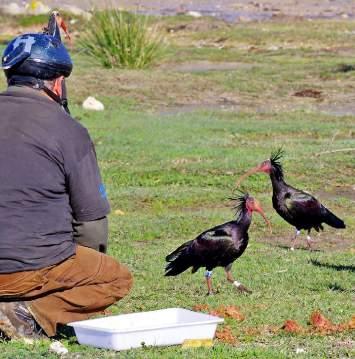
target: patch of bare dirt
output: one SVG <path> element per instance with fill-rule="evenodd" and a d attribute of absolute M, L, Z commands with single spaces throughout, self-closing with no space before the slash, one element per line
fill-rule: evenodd
<path fill-rule="evenodd" d="M 85 98 L 93 94 L 117 96 L 124 98 L 133 99 L 144 107 L 147 103 L 150 108 L 161 109 L 161 111 L 171 108 L 174 113 L 177 108 L 185 106 L 193 106 L 190 108 L 186 108 L 186 112 L 194 111 L 194 107 L 215 106 L 219 107 L 226 106 L 231 106 L 239 101 L 237 94 L 227 92 L 213 81 L 206 78 L 197 78 L 186 73 L 180 73 L 163 70 L 159 70 L 146 72 L 136 71 L 122 71 L 103 69 L 96 69 L 94 73 L 83 71 L 73 73 L 71 81 L 68 81 L 69 91 L 74 94 L 76 98 Z M 75 88 L 70 85 L 75 83 Z"/>
<path fill-rule="evenodd" d="M 228 29 L 229 25 L 224 22 L 220 21 L 215 21 L 211 22 L 207 21 L 204 19 L 200 20 L 196 20 L 193 22 L 183 22 L 179 24 L 175 25 L 163 25 L 166 32 L 170 33 L 168 34 L 173 34 L 179 32 L 207 32 L 212 30 L 227 29 Z"/>
<path fill-rule="evenodd" d="M 160 67 L 162 70 L 167 68 L 171 71 L 184 72 L 195 73 L 211 71 L 241 70 L 250 69 L 256 65 L 246 63 L 232 62 L 222 62 L 200 61 L 194 61 L 190 62 L 185 62 L 181 64 L 175 64 L 177 65 L 169 64 L 170 65 L 165 64 Z"/>
<path fill-rule="evenodd" d="M 300 97 L 307 97 L 319 99 L 322 98 L 322 92 L 318 90 L 312 89 L 303 89 L 305 90 L 298 91 L 293 94 L 293 96 Z"/>
<path fill-rule="evenodd" d="M 319 105 L 319 110 L 333 116 L 355 116 L 355 103 L 339 103 L 335 102 L 334 104 L 328 104 L 320 106 Z"/>
<path fill-rule="evenodd" d="M 316 107 L 319 111 L 335 116 L 355 116 L 355 97 L 352 82 L 349 77 L 349 80 L 341 80 L 341 82 L 332 79 L 326 80 L 326 88 L 324 92 L 325 95 L 322 102 L 316 105 Z M 342 88 L 339 88 L 339 83 L 342 83 Z"/>
<path fill-rule="evenodd" d="M 341 188 L 336 188 L 330 191 L 320 191 L 316 192 L 316 197 L 320 199 L 323 198 L 330 200 L 340 199 L 338 198 L 341 197 L 346 198 L 350 200 L 355 201 L 355 187 L 339 187 Z M 354 109 L 355 111 L 355 106 Z"/>
<path fill-rule="evenodd" d="M 6 22 L 0 24 L 0 32 L 2 37 L 14 37 L 24 33 L 37 33 L 42 31 L 43 30 L 43 26 L 35 25 L 37 26 L 28 26 L 24 27 L 20 26 L 14 26 L 11 22 L 7 23 Z"/>
<path fill-rule="evenodd" d="M 187 15 L 189 11 L 194 11 L 206 16 L 213 16 L 221 18 L 228 21 L 257 21 L 269 19 L 273 16 L 317 18 L 335 18 L 346 19 L 355 16 L 355 5 L 354 1 L 344 0 L 327 1 L 311 0 L 275 0 L 259 1 L 241 0 L 237 1 L 233 0 L 222 0 L 215 2 L 203 0 L 180 0 L 177 2 L 173 0 L 138 0 L 134 1 L 128 0 L 112 0 L 108 2 L 105 0 L 94 1 L 90 0 L 46 0 L 45 3 L 51 6 L 59 7 L 65 4 L 74 5 L 84 9 L 91 9 L 94 3 L 96 7 L 102 7 L 109 4 L 121 8 L 137 10 L 144 13 L 173 15 L 178 13 Z M 1 0 L 0 4 L 6 3 L 6 0 Z M 21 4 L 21 0 L 16 1 Z"/>
<path fill-rule="evenodd" d="M 320 233 L 313 232 L 311 233 L 312 243 L 312 251 L 345 251 L 350 250 L 354 245 L 353 239 L 348 238 L 344 238 L 340 230 L 334 233 L 326 233 L 329 228 L 325 228 L 324 232 Z M 292 247 L 291 239 L 294 235 L 294 231 L 291 226 L 289 234 L 282 237 L 279 236 L 265 237 L 261 240 L 259 239 L 258 241 L 282 248 L 289 249 Z M 306 239 L 307 232 L 303 231 L 297 240 L 294 246 L 295 250 L 299 250 L 310 251 L 307 244 Z"/>

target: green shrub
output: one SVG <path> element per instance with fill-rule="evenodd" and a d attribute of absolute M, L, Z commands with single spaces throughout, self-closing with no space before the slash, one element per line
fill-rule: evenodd
<path fill-rule="evenodd" d="M 42 14 L 38 15 L 19 15 L 15 17 L 15 19 L 18 25 L 24 27 L 37 26 L 41 25 L 43 27 L 47 25 L 49 17 L 50 14 Z"/>
<path fill-rule="evenodd" d="M 163 46 L 162 36 L 158 32 L 156 28 L 150 28 L 148 24 L 148 20 L 146 16 L 142 16 L 117 10 L 108 10 L 104 11 L 96 11 L 88 27 L 80 41 L 80 45 L 86 50 L 89 55 L 97 59 L 104 67 L 133 68 L 144 68 L 149 66 L 159 58 L 162 52 Z"/>

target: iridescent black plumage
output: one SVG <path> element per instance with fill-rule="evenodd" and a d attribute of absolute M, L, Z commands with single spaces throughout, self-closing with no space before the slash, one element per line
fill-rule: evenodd
<path fill-rule="evenodd" d="M 281 147 L 279 149 L 271 154 L 270 160 L 272 167 L 273 167 L 275 176 L 280 180 L 282 180 L 284 176 L 283 174 L 283 170 L 282 165 L 280 161 L 282 159 L 284 152 Z"/>
<path fill-rule="evenodd" d="M 233 199 L 236 202 L 234 207 L 237 211 L 237 219 L 232 221 L 227 222 L 207 230 L 200 234 L 193 240 L 185 243 L 166 257 L 167 264 L 165 274 L 167 276 L 174 276 L 179 274 L 191 267 L 194 274 L 200 267 L 204 267 L 210 271 L 214 268 L 219 266 L 226 267 L 232 264 L 236 259 L 242 255 L 246 248 L 248 243 L 248 231 L 251 221 L 251 216 L 246 207 L 246 202 L 249 197 L 248 193 Z"/>
<path fill-rule="evenodd" d="M 273 188 L 273 196 L 272 198 L 273 206 L 279 215 L 298 230 L 304 229 L 309 231 L 313 228 L 317 231 L 323 228 L 322 223 L 325 223 L 335 228 L 345 228 L 345 225 L 343 221 L 337 217 L 326 208 L 314 197 L 308 193 L 297 189 L 287 184 L 284 180 L 283 169 L 280 161 L 284 152 L 280 149 L 272 154 L 270 158 L 271 167 L 270 176 Z"/>
<path fill-rule="evenodd" d="M 50 16 L 47 27 L 46 26 L 43 30 L 43 33 L 55 37 L 59 42 L 63 42 L 61 40 L 60 27 L 57 20 L 57 17 L 60 16 L 58 12 L 54 10 Z"/>
<path fill-rule="evenodd" d="M 238 218 L 246 209 L 246 204 L 248 197 L 249 199 L 249 194 L 241 191 L 239 191 L 240 193 L 240 195 L 236 197 L 231 197 L 228 199 L 235 203 L 234 204 L 232 207 L 235 211 L 235 217 Z"/>
<path fill-rule="evenodd" d="M 43 28 L 43 33 L 52 36 L 57 39 L 60 44 L 62 41 L 60 28 L 63 28 L 68 38 L 70 39 L 66 26 L 58 11 L 53 11 L 51 15 L 50 16 L 47 27 Z M 63 78 L 62 82 L 62 86 L 61 103 L 65 111 L 70 115 L 70 111 L 68 105 L 67 90 L 65 81 Z"/>

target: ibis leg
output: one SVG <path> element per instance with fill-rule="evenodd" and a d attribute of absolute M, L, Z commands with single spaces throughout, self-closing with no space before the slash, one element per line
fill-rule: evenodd
<path fill-rule="evenodd" d="M 208 290 L 207 295 L 213 295 L 212 282 L 212 278 L 211 280 L 212 275 L 212 271 L 210 271 L 206 270 L 205 274 L 206 282 Z"/>
<path fill-rule="evenodd" d="M 300 233 L 300 230 L 296 229 L 295 235 L 292 237 L 291 242 L 291 248 L 290 248 L 292 252 L 295 248 L 294 249 L 296 241 L 296 240 Z"/>
<path fill-rule="evenodd" d="M 309 251 L 310 250 L 312 250 L 311 240 L 312 242 L 310 235 L 310 230 L 308 230 L 308 233 L 306 239 Z"/>
<path fill-rule="evenodd" d="M 225 267 L 227 281 L 228 281 L 234 285 L 239 292 L 244 293 L 248 293 L 248 294 L 252 293 L 252 291 L 239 282 L 234 280 L 231 270 L 232 265 L 229 265 Z"/>
<path fill-rule="evenodd" d="M 228 265 L 224 268 L 226 273 L 226 277 L 227 281 L 233 283 L 234 281 L 234 279 L 231 271 L 232 265 L 233 264 L 230 264 Z"/>

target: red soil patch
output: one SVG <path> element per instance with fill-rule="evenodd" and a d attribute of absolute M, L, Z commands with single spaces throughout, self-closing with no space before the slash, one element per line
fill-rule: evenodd
<path fill-rule="evenodd" d="M 209 312 L 210 309 L 208 305 L 206 304 L 199 304 L 195 305 L 192 309 L 196 311 Z"/>
<path fill-rule="evenodd" d="M 310 323 L 312 326 L 313 331 L 324 335 L 329 334 L 346 331 L 350 331 L 355 329 L 355 315 L 353 315 L 350 321 L 343 323 L 339 324 L 335 324 L 333 323 L 328 319 L 319 311 L 316 311 L 311 314 L 310 321 Z"/>
<path fill-rule="evenodd" d="M 326 333 L 330 332 L 337 331 L 337 326 L 335 325 L 328 319 L 319 311 L 316 311 L 311 314 L 310 319 L 310 324 L 312 325 L 313 329 L 322 333 Z"/>
<path fill-rule="evenodd" d="M 233 334 L 231 329 L 229 326 L 225 326 L 222 328 L 217 330 L 216 333 L 216 338 L 222 342 L 234 345 L 235 344 L 237 343 L 237 340 Z"/>
<path fill-rule="evenodd" d="M 345 330 L 355 330 L 355 315 L 353 315 L 350 321 L 344 324 L 341 324 L 341 326 L 343 326 Z"/>
<path fill-rule="evenodd" d="M 298 324 L 299 323 L 294 320 L 286 320 L 282 327 L 280 328 L 286 332 L 290 333 L 294 333 L 296 334 L 304 332 L 304 328 Z"/>
<path fill-rule="evenodd" d="M 355 315 L 347 322 L 338 324 L 334 324 L 328 319 L 319 311 L 314 311 L 310 317 L 310 326 L 306 328 L 300 325 L 297 321 L 289 319 L 285 321 L 282 327 L 278 327 L 270 325 L 265 325 L 257 327 L 252 327 L 242 328 L 242 333 L 248 336 L 253 336 L 273 334 L 277 334 L 281 330 L 288 333 L 293 334 L 307 334 L 311 335 L 314 334 L 327 335 L 346 331 L 350 331 L 355 329 Z"/>
<path fill-rule="evenodd" d="M 208 305 L 202 304 L 198 304 L 193 307 L 193 310 L 198 311 L 202 311 L 207 312 L 211 315 L 213 315 L 225 318 L 230 318 L 234 319 L 238 321 L 242 321 L 246 318 L 245 317 L 240 311 L 239 307 L 233 305 L 225 306 L 222 305 L 215 309 L 210 308 Z"/>
<path fill-rule="evenodd" d="M 232 318 L 238 321 L 242 321 L 246 318 L 245 317 L 241 312 L 240 314 L 240 308 L 232 305 L 228 306 L 222 306 L 224 305 L 220 306 L 215 310 L 210 311 L 210 314 L 213 315 L 221 316 L 224 318 Z"/>

